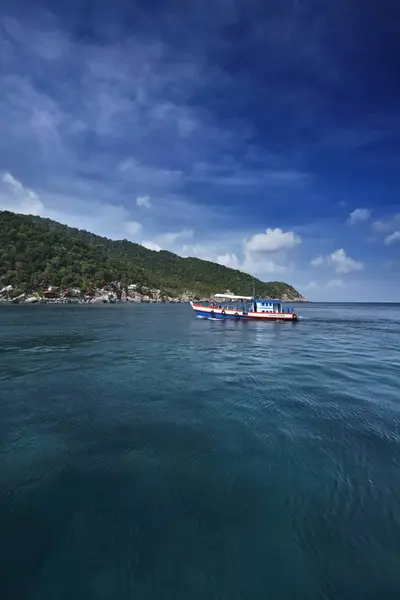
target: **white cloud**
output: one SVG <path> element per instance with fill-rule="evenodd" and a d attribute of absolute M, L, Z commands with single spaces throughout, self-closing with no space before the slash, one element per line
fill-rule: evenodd
<path fill-rule="evenodd" d="M 400 227 L 400 213 L 398 213 L 387 219 L 383 219 L 376 221 L 372 224 L 372 228 L 376 231 L 382 233 L 391 231 L 396 229 Z"/>
<path fill-rule="evenodd" d="M 128 233 L 134 236 L 138 234 L 142 229 L 142 225 L 139 223 L 135 221 L 128 221 L 126 224 L 126 229 Z"/>
<path fill-rule="evenodd" d="M 272 189 L 283 188 L 297 188 L 304 187 L 309 180 L 309 176 L 305 173 L 291 169 L 273 168 L 255 170 L 246 168 L 240 163 L 235 161 L 230 158 L 226 163 L 213 163 L 198 161 L 194 163 L 190 179 L 194 181 L 198 181 L 210 183 L 223 186 L 241 186 L 245 187 L 260 186 L 267 187 Z"/>
<path fill-rule="evenodd" d="M 263 233 L 257 233 L 250 237 L 236 243 L 237 248 L 237 252 L 229 250 L 223 254 L 218 254 L 214 259 L 220 264 L 252 274 L 262 278 L 268 278 L 272 274 L 279 274 L 284 273 L 288 267 L 284 264 L 287 251 L 301 243 L 301 238 L 297 236 L 291 231 L 285 232 L 279 229 L 268 229 Z M 232 249 L 232 242 L 230 245 Z"/>
<path fill-rule="evenodd" d="M 385 261 L 384 260 L 383 265 L 385 269 L 390 269 L 399 265 L 400 265 L 400 261 L 398 260 L 390 259 L 392 260 Z"/>
<path fill-rule="evenodd" d="M 372 229 L 378 232 L 387 232 L 389 229 L 390 231 L 390 226 L 387 221 L 382 220 L 378 220 L 372 223 Z"/>
<path fill-rule="evenodd" d="M 18 159 L 18 171 L 35 191 L 25 189 L 28 203 L 17 202 L 8 192 L 1 200 L 7 209 L 39 214 L 116 239 L 139 233 L 138 219 L 145 227 L 147 243 L 158 249 L 166 246 L 177 253 L 192 234 L 187 233 L 195 225 L 197 232 L 214 230 L 221 237 L 230 234 L 237 225 L 237 215 L 223 202 L 219 202 L 211 189 L 207 199 L 207 209 L 195 199 L 184 195 L 187 185 L 198 179 L 207 184 L 273 186 L 277 203 L 280 189 L 307 184 L 311 178 L 280 158 L 247 143 L 251 126 L 238 122 L 227 129 L 206 110 L 193 106 L 190 99 L 195 91 L 210 83 L 210 74 L 204 74 L 203 66 L 178 56 L 171 60 L 170 49 L 159 40 L 154 42 L 135 37 L 112 40 L 101 46 L 65 36 L 54 17 L 50 26 L 47 21 L 37 30 L 23 18 L 10 27 L 9 53 L 5 56 L 5 75 L 0 77 L 1 90 L 0 99 L 0 152 L 9 158 L 10 171 Z M 260 272 L 282 272 L 284 259 L 269 256 L 268 261 L 245 255 L 242 240 L 250 232 L 244 231 L 237 245 L 219 241 L 210 258 L 236 264 L 234 255 L 243 268 L 251 267 Z M 248 252 L 272 252 L 293 247 L 301 240 L 291 232 L 271 229 L 249 241 Z M 47 86 L 37 86 L 37 78 L 20 75 L 27 63 L 39 73 L 49 67 L 55 70 L 50 93 Z M 238 158 L 235 149 L 242 149 L 246 139 L 246 156 Z M 72 85 L 66 86 L 65 73 L 72 73 Z M 208 231 L 199 240 L 199 244 L 208 245 Z M 144 211 L 152 204 L 157 210 Z M 17 41 L 18 47 L 13 48 L 13 39 Z"/>
<path fill-rule="evenodd" d="M 157 251 L 161 251 L 162 249 L 158 244 L 151 240 L 147 241 L 141 241 L 141 245 L 150 250 Z"/>
<path fill-rule="evenodd" d="M 344 285 L 342 280 L 338 278 L 337 278 L 330 280 L 326 285 L 327 288 L 341 287 Z"/>
<path fill-rule="evenodd" d="M 161 189 L 178 187 L 177 186 L 181 183 L 183 174 L 180 170 L 167 169 L 145 164 L 132 158 L 127 158 L 120 163 L 117 167 L 118 172 L 125 176 L 124 177 L 138 185 L 150 187 L 150 186 L 154 189 L 161 188 Z"/>
<path fill-rule="evenodd" d="M 339 274 L 346 274 L 351 272 L 358 271 L 363 269 L 363 264 L 353 259 L 347 255 L 344 249 L 339 249 L 324 257 L 321 255 L 311 261 L 311 265 L 315 267 L 321 266 L 325 264 L 334 268 L 335 272 Z"/>
<path fill-rule="evenodd" d="M 273 259 L 263 260 L 258 260 L 254 258 L 254 255 L 246 255 L 243 265 L 243 271 L 256 275 L 260 277 L 266 277 L 272 274 L 279 274 L 283 273 L 287 271 L 287 267 L 283 265 L 276 263 Z"/>
<path fill-rule="evenodd" d="M 264 239 L 262 247 L 268 247 L 268 259 L 262 251 L 252 251 L 248 249 L 248 240 L 239 232 L 219 232 L 214 242 L 199 243 L 189 246 L 188 241 L 194 237 L 193 229 L 183 227 L 179 230 L 155 235 L 150 239 L 142 241 L 138 237 L 143 229 L 142 224 L 132 219 L 132 215 L 123 206 L 83 200 L 78 197 L 53 195 L 43 192 L 43 198 L 37 192 L 27 188 L 9 173 L 3 173 L 0 180 L 0 208 L 28 214 L 35 214 L 53 219 L 71 226 L 89 230 L 114 239 L 121 239 L 128 235 L 149 249 L 157 251 L 167 249 L 181 255 L 195 256 L 265 278 L 286 272 L 287 267 L 284 263 L 287 248 L 300 242 L 289 234 L 288 238 L 281 230 L 272 230 L 272 243 L 269 238 L 267 245 Z M 283 250 L 279 252 L 271 250 L 282 246 Z M 268 229 L 266 233 L 261 235 L 269 237 Z M 59 210 L 58 205 L 66 207 Z M 250 248 L 255 247 L 250 243 Z"/>
<path fill-rule="evenodd" d="M 0 210 L 7 210 L 18 213 L 25 214 L 29 214 L 43 216 L 45 215 L 45 208 L 43 203 L 36 192 L 23 186 L 22 183 L 15 178 L 10 173 L 6 172 L 1 175 L 0 184 Z"/>
<path fill-rule="evenodd" d="M 45 191 L 35 191 L 25 186 L 10 173 L 6 172 L 0 175 L 0 210 L 7 210 L 17 213 L 30 214 L 52 219 L 73 227 L 90 231 L 114 239 L 122 239 L 129 229 L 136 234 L 140 228 L 140 224 L 130 220 L 130 213 L 121 205 L 113 205 L 106 202 L 101 202 L 90 197 L 84 199 L 79 196 L 49 193 Z"/>
<path fill-rule="evenodd" d="M 258 233 L 253 235 L 250 239 L 245 242 L 245 250 L 249 252 L 275 252 L 281 250 L 286 250 L 291 249 L 301 243 L 301 238 L 291 231 L 285 232 L 281 229 L 278 228 L 274 229 L 269 228 L 263 233 Z"/>
<path fill-rule="evenodd" d="M 299 286 L 302 287 L 305 289 L 311 290 L 319 288 L 319 286 L 318 282 L 314 281 L 310 281 L 309 283 L 303 286 Z"/>
<path fill-rule="evenodd" d="M 398 241 L 400 241 L 400 231 L 396 231 L 386 237 L 384 241 L 385 245 L 389 245 Z"/>
<path fill-rule="evenodd" d="M 371 214 L 371 210 L 366 208 L 358 208 L 349 214 L 349 223 L 353 225 L 359 223 L 367 221 L 370 218 Z"/>
<path fill-rule="evenodd" d="M 363 264 L 349 257 L 346 253 L 344 249 L 339 249 L 332 253 L 329 257 L 329 262 L 334 266 L 336 273 L 341 274 L 346 274 L 351 272 L 358 271 L 363 269 Z"/>
<path fill-rule="evenodd" d="M 185 228 L 176 232 L 172 232 L 166 233 L 159 235 L 155 238 L 156 243 L 162 247 L 166 246 L 170 246 L 181 240 L 193 237 L 194 231 L 190 229 Z"/>
<path fill-rule="evenodd" d="M 174 128 L 181 138 L 189 138 L 199 125 L 199 124 L 193 112 L 193 110 L 188 107 L 179 106 L 171 102 L 163 102 L 161 101 L 152 108 L 151 113 L 152 118 L 157 121 L 162 122 L 164 126 L 167 125 Z"/>
<path fill-rule="evenodd" d="M 187 257 L 196 257 L 200 259 L 212 262 L 216 262 L 217 253 L 217 249 L 213 248 L 206 244 L 198 244 L 190 245 L 184 244 L 181 248 L 180 255 Z"/>
<path fill-rule="evenodd" d="M 208 242 L 191 245 L 183 245 L 177 253 L 184 256 L 195 256 L 204 260 L 212 261 L 231 268 L 255 275 L 263 279 L 271 278 L 271 274 L 280 274 L 285 272 L 290 267 L 285 264 L 286 252 L 264 254 L 260 252 L 249 252 L 246 248 L 246 238 L 238 232 L 221 232 L 219 236 L 208 240 Z"/>
<path fill-rule="evenodd" d="M 249 234 L 249 231 L 234 230 L 215 233 L 206 243 L 202 243 L 191 246 L 184 246 L 182 254 L 195 256 L 227 266 L 256 276 L 262 279 L 270 279 L 272 275 L 276 276 L 294 269 L 294 264 L 288 262 L 288 252 L 300 243 L 302 239 L 290 231 L 286 233 L 280 229 L 268 229 L 263 233 Z"/>
<path fill-rule="evenodd" d="M 323 265 L 325 262 L 325 258 L 321 255 L 320 255 L 311 261 L 311 265 L 315 267 Z"/>
<path fill-rule="evenodd" d="M 42 28 L 39 30 L 31 30 L 29 37 L 29 43 L 31 50 L 42 58 L 49 61 L 58 60 L 63 57 L 69 48 L 68 40 L 58 29 Z M 23 45 L 27 43 L 26 34 L 25 30 L 18 21 L 12 18 L 4 17 L 2 20 L 2 27 L 6 30 L 8 35 L 18 43 Z"/>
<path fill-rule="evenodd" d="M 241 265 L 239 259 L 235 253 L 226 253 L 226 254 L 218 256 L 217 257 L 216 261 L 220 264 L 231 268 L 239 270 L 241 269 Z"/>
<path fill-rule="evenodd" d="M 137 206 L 143 208 L 150 208 L 151 206 L 151 200 L 150 196 L 146 195 L 139 195 L 138 197 L 137 195 L 136 202 Z"/>

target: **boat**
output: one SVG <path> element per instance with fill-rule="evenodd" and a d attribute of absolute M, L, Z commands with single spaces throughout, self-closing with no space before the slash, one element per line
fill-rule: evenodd
<path fill-rule="evenodd" d="M 243 296 L 231 294 L 214 294 L 214 300 L 207 302 L 189 302 L 198 317 L 212 319 L 227 319 L 242 320 L 265 321 L 297 322 L 299 317 L 293 308 L 285 307 L 282 306 L 282 301 L 278 299 L 266 299 L 250 296 Z"/>

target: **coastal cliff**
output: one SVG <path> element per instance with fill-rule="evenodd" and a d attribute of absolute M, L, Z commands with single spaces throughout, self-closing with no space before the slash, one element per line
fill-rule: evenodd
<path fill-rule="evenodd" d="M 252 275 L 211 262 L 195 258 L 184 258 L 167 251 L 152 251 L 138 244 L 124 240 L 114 241 L 46 219 L 3 211 L 0 215 L 0 297 L 9 299 L 44 298 L 55 300 L 63 298 L 80 298 L 105 300 L 109 296 L 117 301 L 185 301 L 211 297 L 214 293 L 228 290 L 251 295 L 253 283 Z M 284 282 L 263 282 L 254 278 L 256 294 L 268 298 L 278 298 L 284 301 L 307 301 L 294 287 Z"/>

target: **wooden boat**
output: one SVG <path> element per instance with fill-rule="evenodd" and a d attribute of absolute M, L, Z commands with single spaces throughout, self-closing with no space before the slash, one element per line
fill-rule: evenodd
<path fill-rule="evenodd" d="M 213 301 L 202 303 L 191 302 L 190 304 L 198 317 L 213 319 L 223 319 L 269 321 L 275 321 L 296 322 L 300 319 L 294 309 L 282 306 L 282 301 L 277 299 L 265 299 L 249 296 L 244 296 L 229 294 L 215 294 Z"/>

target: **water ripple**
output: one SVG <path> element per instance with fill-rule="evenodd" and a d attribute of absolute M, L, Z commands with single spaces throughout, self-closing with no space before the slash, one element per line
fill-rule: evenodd
<path fill-rule="evenodd" d="M 297 325 L 196 320 L 189 306 L 118 306 L 113 307 L 53 306 L 1 308 L 0 369 L 1 390 L 0 447 L 0 519 L 3 524 L 0 538 L 2 598 L 27 600 L 120 598 L 201 600 L 208 597 L 233 600 L 273 598 L 367 600 L 399 598 L 400 515 L 398 492 L 400 485 L 400 385 L 399 306 L 308 305 L 297 309 L 305 318 Z"/>

